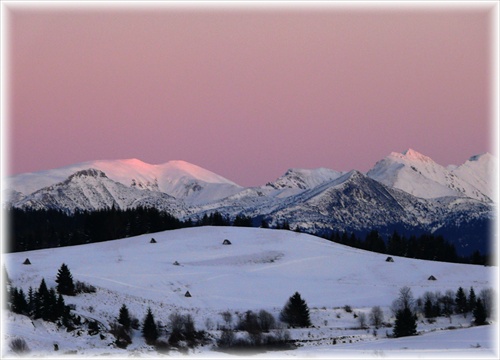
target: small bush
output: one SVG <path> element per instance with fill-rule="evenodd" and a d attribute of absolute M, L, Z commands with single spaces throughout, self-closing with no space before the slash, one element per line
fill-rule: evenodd
<path fill-rule="evenodd" d="M 358 318 L 358 322 L 361 329 L 366 329 L 367 327 L 367 318 L 365 313 L 359 313 Z"/>
<path fill-rule="evenodd" d="M 25 340 L 21 338 L 15 338 L 10 342 L 9 346 L 11 350 L 15 353 L 19 355 L 23 355 L 27 354 L 31 351 L 30 350 Z"/>
<path fill-rule="evenodd" d="M 76 294 L 83 293 L 94 293 L 96 292 L 96 288 L 93 286 L 80 281 L 76 281 L 75 284 L 75 292 Z"/>
<path fill-rule="evenodd" d="M 98 334 L 100 330 L 99 327 L 98 323 L 95 321 L 90 321 L 88 325 L 88 334 L 92 336 Z"/>
<path fill-rule="evenodd" d="M 220 338 L 216 342 L 218 347 L 221 348 L 230 348 L 234 345 L 235 341 L 235 335 L 232 329 L 224 329 L 221 334 Z"/>
<path fill-rule="evenodd" d="M 344 311 L 348 313 L 352 313 L 352 309 L 351 306 L 347 305 L 344 306 Z"/>
<path fill-rule="evenodd" d="M 226 329 L 227 327 L 228 329 L 232 327 L 232 313 L 228 311 L 225 311 L 221 313 L 221 315 L 226 325 Z"/>
<path fill-rule="evenodd" d="M 127 346 L 132 343 L 131 337 L 128 331 L 126 330 L 124 326 L 116 322 L 114 322 L 110 324 L 110 333 L 116 338 L 115 342 L 114 342 L 117 347 L 124 349 L 126 349 Z"/>
<path fill-rule="evenodd" d="M 140 326 L 140 322 L 138 318 L 134 317 L 131 317 L 131 325 L 130 325 L 132 329 L 137 330 L 139 330 Z"/>
<path fill-rule="evenodd" d="M 174 313 L 169 316 L 170 323 L 171 333 L 168 340 L 169 345 L 176 347 L 181 350 L 185 348 L 185 347 L 192 348 L 196 346 L 205 342 L 207 338 L 206 332 L 202 331 L 197 331 L 195 327 L 194 320 L 190 314 L 182 315 Z"/>
<path fill-rule="evenodd" d="M 159 353 L 164 354 L 168 354 L 169 350 L 170 352 L 170 347 L 169 342 L 161 339 L 158 339 L 155 344 L 155 348 Z"/>
<path fill-rule="evenodd" d="M 384 315 L 382 309 L 378 306 L 373 306 L 371 310 L 369 316 L 370 320 L 370 324 L 377 328 L 377 329 L 383 325 L 384 317 Z"/>
<path fill-rule="evenodd" d="M 258 353 L 267 351 L 292 349 L 296 347 L 294 343 L 290 341 L 290 337 L 289 332 L 283 329 L 277 329 L 271 334 L 262 336 L 262 335 L 259 336 L 257 342 L 255 335 L 249 334 L 245 337 L 236 338 L 232 330 L 224 330 L 217 342 L 218 349 L 225 352 L 236 353 Z"/>

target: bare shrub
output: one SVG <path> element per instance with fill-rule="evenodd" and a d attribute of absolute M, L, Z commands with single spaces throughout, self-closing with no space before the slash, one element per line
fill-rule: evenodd
<path fill-rule="evenodd" d="M 486 312 L 486 316 L 491 318 L 494 314 L 495 309 L 494 308 L 494 304 L 496 304 L 496 301 L 494 291 L 492 288 L 482 289 L 479 295 L 479 297 L 482 301 Z"/>
<path fill-rule="evenodd" d="M 226 324 L 226 328 L 228 328 L 228 329 L 232 327 L 232 313 L 228 311 L 225 311 L 221 313 L 221 315 L 223 319 Z"/>
<path fill-rule="evenodd" d="M 414 311 L 415 304 L 415 300 L 412 293 L 411 288 L 407 286 L 403 286 L 399 291 L 399 295 L 397 299 L 393 301 L 392 305 L 391 306 L 391 310 L 395 316 L 400 310 L 406 309 L 410 309 L 412 311 Z"/>
<path fill-rule="evenodd" d="M 19 355 L 24 355 L 29 354 L 30 350 L 25 340 L 21 338 L 15 338 L 10 342 L 9 346 L 11 350 L 15 353 Z"/>
<path fill-rule="evenodd" d="M 358 314 L 358 320 L 360 328 L 365 329 L 367 326 L 367 319 L 366 314 L 361 312 L 361 313 Z"/>
<path fill-rule="evenodd" d="M 234 345 L 235 341 L 235 335 L 232 329 L 224 329 L 221 334 L 220 338 L 218 339 L 217 340 L 217 346 L 220 348 L 230 348 Z"/>
<path fill-rule="evenodd" d="M 269 332 L 269 330 L 275 327 L 276 321 L 273 315 L 270 313 L 264 310 L 260 310 L 258 314 L 259 323 L 262 331 L 265 332 Z"/>
<path fill-rule="evenodd" d="M 383 311 L 382 310 L 380 306 L 373 306 L 371 310 L 369 316 L 370 320 L 370 324 L 374 326 L 377 329 L 383 325 L 384 317 Z"/>
<path fill-rule="evenodd" d="M 92 285 L 80 281 L 76 281 L 75 284 L 75 293 L 94 293 L 96 292 L 96 288 Z"/>
<path fill-rule="evenodd" d="M 116 339 L 114 344 L 120 348 L 125 349 L 128 345 L 132 343 L 131 337 L 129 333 L 125 328 L 124 326 L 116 322 L 114 322 L 110 324 L 110 332 Z"/>

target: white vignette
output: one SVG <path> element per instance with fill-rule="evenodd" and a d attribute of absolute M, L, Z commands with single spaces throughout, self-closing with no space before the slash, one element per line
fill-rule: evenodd
<path fill-rule="evenodd" d="M 241 10 L 248 9 L 264 11 L 275 10 L 300 11 L 317 8 L 360 10 L 389 11 L 413 9 L 434 11 L 435 10 L 458 9 L 466 11 L 472 9 L 489 8 L 490 22 L 490 67 L 489 72 L 491 74 L 489 108 L 491 132 L 489 147 L 498 159 L 500 154 L 499 139 L 500 123 L 499 99 L 500 95 L 499 78 L 499 40 L 499 31 L 500 5 L 498 1 L 491 0 L 483 1 L 400 1 L 391 1 L 145 1 L 141 2 L 137 1 L 0 1 L 1 43 L 1 63 L 0 104 L 1 127 L 0 136 L 0 179 L 5 179 L 10 165 L 8 155 L 11 139 L 9 135 L 11 115 L 9 106 L 13 95 L 9 93 L 10 67 L 8 52 L 10 47 L 9 30 L 12 18 L 12 10 L 21 11 L 25 9 L 40 11 L 68 10 L 129 11 L 160 8 L 171 10 Z M 450 358 L 446 351 L 433 351 L 428 354 L 416 353 L 403 354 L 395 351 L 384 351 L 382 355 L 374 353 L 373 357 L 403 358 L 407 359 L 426 358 Z M 493 281 L 496 285 L 497 305 L 497 322 L 492 335 L 495 346 L 491 358 L 499 358 L 500 331 L 498 319 L 500 280 L 499 266 L 497 266 Z M 494 224 L 495 237 L 498 239 L 500 232 L 500 223 L 498 217 L 500 167 L 498 162 L 494 174 L 496 212 Z M 305 356 L 321 359 L 335 359 L 366 358 L 366 353 L 355 354 L 355 352 L 336 352 L 331 357 L 317 356 L 309 353 Z M 6 238 L 5 214 L 2 207 L 0 219 L 1 252 L 4 253 L 7 244 L 2 240 Z M 497 241 L 494 245 L 495 261 L 498 265 L 500 246 Z M 457 359 L 468 358 L 454 352 L 450 355 Z M 188 356 L 192 358 L 217 358 L 217 355 L 204 357 Z M 4 304 L 4 292 L 0 291 L 1 304 Z M 0 338 L 0 352 L 4 345 L 2 334 Z M 286 359 L 289 357 L 269 356 L 275 359 Z M 3 276 L 0 276 L 1 288 L 4 289 Z M 2 321 L 0 333 L 4 334 L 4 325 Z M 0 204 L 3 204 L 3 193 L 0 193 Z M 0 263 L 3 267 L 3 254 Z"/>

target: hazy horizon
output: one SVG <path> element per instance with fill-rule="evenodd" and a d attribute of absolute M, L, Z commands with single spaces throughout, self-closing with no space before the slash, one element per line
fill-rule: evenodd
<path fill-rule="evenodd" d="M 389 7 L 289 6 L 149 7 L 140 8 L 122 7 L 63 6 L 47 8 L 9 4 L 7 8 L 8 102 L 8 174 L 40 171 L 86 161 L 135 158 L 153 164 L 184 160 L 214 172 L 244 186 L 260 185 L 281 176 L 289 168 L 328 168 L 341 171 L 357 170 L 366 171 L 391 152 L 402 152 L 410 148 L 430 157 L 441 165 L 461 164 L 471 156 L 486 152 L 495 153 L 492 142 L 493 115 L 492 106 L 492 42 L 493 6 L 461 6 L 457 3 L 438 7 L 399 6 Z"/>

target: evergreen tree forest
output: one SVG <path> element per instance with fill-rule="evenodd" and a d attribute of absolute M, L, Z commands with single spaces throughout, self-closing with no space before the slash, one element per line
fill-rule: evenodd
<path fill-rule="evenodd" d="M 16 313 L 26 315 L 34 319 L 42 319 L 46 321 L 55 322 L 59 321 L 63 325 L 70 328 L 74 317 L 71 316 L 69 306 L 66 305 L 61 294 L 57 294 L 54 288 L 48 288 L 44 279 L 42 279 L 38 289 L 34 290 L 30 287 L 27 294 L 21 289 L 13 286 L 9 290 L 7 299 L 11 310 Z"/>
<path fill-rule="evenodd" d="M 333 232 L 328 236 L 323 237 L 337 243 L 361 249 L 391 255 L 418 259 L 438 261 L 482 265 L 493 265 L 493 259 L 486 255 L 482 255 L 477 251 L 468 257 L 458 256 L 454 245 L 446 240 L 442 235 L 422 234 L 418 236 L 412 235 L 408 237 L 401 235 L 396 231 L 385 239 L 379 234 L 377 230 L 372 230 L 364 237 L 357 236 L 353 233 L 349 234 L 346 232 Z"/>
<path fill-rule="evenodd" d="M 151 208 L 138 207 L 134 209 L 120 210 L 114 208 L 90 212 L 86 211 L 69 214 L 56 210 L 23 210 L 13 208 L 6 210 L 6 214 L 10 251 L 15 252 L 82 244 L 98 242 L 134 236 L 147 233 L 180 228 L 185 224 L 166 212 Z"/>
<path fill-rule="evenodd" d="M 6 251 L 15 252 L 84 244 L 135 236 L 143 234 L 194 226 L 241 226 L 250 227 L 254 226 L 271 227 L 268 219 L 256 219 L 240 214 L 233 220 L 218 211 L 206 213 L 200 218 L 181 221 L 167 212 L 151 208 L 140 207 L 132 209 L 122 210 L 114 208 L 90 212 L 84 211 L 69 214 L 56 210 L 25 210 L 14 208 L 5 209 L 6 215 L 8 244 L 11 246 Z M 485 265 L 491 265 L 493 260 L 489 256 L 481 254 L 477 251 L 467 257 L 458 256 L 454 245 L 439 235 L 427 234 L 404 236 L 395 232 L 386 238 L 382 237 L 377 230 L 370 231 L 363 237 L 353 233 L 334 231 L 327 233 L 323 232 L 311 234 L 342 244 L 361 249 L 392 255 L 419 259 Z M 285 230 L 291 230 L 288 220 L 280 220 L 273 228 Z M 303 231 L 297 227 L 295 231 Z"/>

